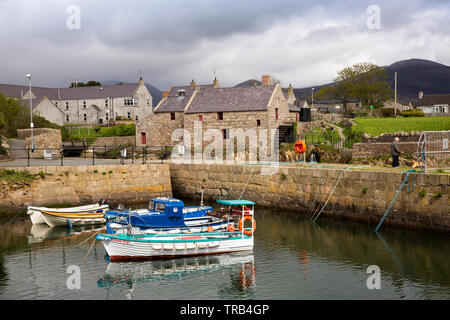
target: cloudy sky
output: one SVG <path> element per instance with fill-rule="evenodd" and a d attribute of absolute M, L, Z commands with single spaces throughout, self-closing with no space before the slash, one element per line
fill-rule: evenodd
<path fill-rule="evenodd" d="M 25 73 L 33 73 L 33 85 L 66 87 L 73 79 L 86 80 L 136 82 L 142 70 L 146 82 L 165 90 L 171 85 L 188 84 L 192 78 L 201 84 L 211 83 L 215 73 L 222 86 L 231 86 L 251 78 L 259 79 L 262 74 L 271 73 L 286 87 L 289 83 L 298 88 L 321 84 L 331 81 L 338 70 L 355 63 L 367 61 L 382 65 L 388 65 L 399 60 L 414 58 L 427 58 L 450 66 L 450 0 L 363 1 L 237 0 L 218 1 L 212 0 L 130 0 L 126 1 L 104 0 L 0 0 L 0 38 L 1 44 L 0 83 L 26 84 Z"/>

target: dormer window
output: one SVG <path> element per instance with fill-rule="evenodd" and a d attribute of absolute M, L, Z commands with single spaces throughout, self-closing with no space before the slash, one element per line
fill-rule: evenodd
<path fill-rule="evenodd" d="M 180 98 L 184 98 L 186 95 L 186 91 L 182 89 L 181 89 L 177 91 L 177 96 Z"/>

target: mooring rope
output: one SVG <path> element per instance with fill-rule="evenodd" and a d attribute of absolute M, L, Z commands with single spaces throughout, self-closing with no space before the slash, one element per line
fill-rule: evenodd
<path fill-rule="evenodd" d="M 339 177 L 330 194 L 328 198 L 322 208 L 319 212 L 314 219 L 314 215 L 312 216 L 313 220 L 314 223 L 323 211 L 327 204 L 334 192 L 342 177 L 344 172 L 347 169 L 343 169 Z"/>

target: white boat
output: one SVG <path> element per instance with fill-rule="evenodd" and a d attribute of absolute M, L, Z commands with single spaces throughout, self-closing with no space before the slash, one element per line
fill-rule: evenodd
<path fill-rule="evenodd" d="M 103 218 L 103 222 L 105 221 L 103 217 L 104 213 L 109 209 L 109 205 L 102 200 L 98 203 L 89 205 L 65 208 L 55 208 L 32 206 L 27 207 L 27 212 L 33 224 L 47 224 L 50 226 L 66 226 L 70 224 L 75 225 L 80 225 L 101 223 L 96 219 Z M 80 219 L 86 219 L 81 221 Z"/>
<path fill-rule="evenodd" d="M 102 241 L 111 261 L 124 260 L 151 259 L 154 258 L 170 258 L 235 252 L 253 250 L 253 236 L 249 236 L 245 235 L 241 232 L 208 232 L 204 233 L 193 233 L 145 235 L 132 235 L 100 234 L 95 238 Z"/>
<path fill-rule="evenodd" d="M 239 231 L 231 232 L 164 233 L 156 234 L 111 234 L 109 233 L 97 235 L 96 239 L 102 241 L 111 261 L 162 258 L 170 258 L 235 252 L 253 250 L 254 240 L 253 234 L 256 228 L 256 224 L 253 218 L 254 208 L 255 203 L 245 200 L 220 200 L 219 203 L 229 205 L 231 209 L 241 212 L 241 219 L 239 223 Z M 244 227 L 244 220 L 251 220 L 251 228 Z M 235 209 L 240 207 L 240 211 Z"/>

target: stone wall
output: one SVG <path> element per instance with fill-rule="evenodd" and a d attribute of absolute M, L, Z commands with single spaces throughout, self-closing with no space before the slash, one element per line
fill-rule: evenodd
<path fill-rule="evenodd" d="M 390 149 L 392 143 L 354 143 L 352 147 L 352 159 L 363 158 L 370 158 L 383 155 L 390 155 L 391 153 Z M 399 142 L 398 144 L 399 148 L 403 153 L 411 154 L 417 152 L 417 142 L 405 142 L 403 143 Z"/>
<path fill-rule="evenodd" d="M 244 189 L 242 198 L 254 201 L 260 206 L 264 206 L 296 210 L 304 214 L 314 211 L 318 213 L 319 204 L 324 204 L 338 181 L 340 181 L 324 210 L 322 216 L 350 219 L 376 225 L 385 213 L 405 177 L 402 173 L 366 171 L 348 171 L 320 168 L 280 167 L 277 173 L 270 176 L 261 174 L 261 166 L 171 164 L 170 169 L 174 196 L 193 198 L 199 198 L 204 185 L 204 197 L 209 200 L 226 199 L 237 199 Z M 413 174 L 411 178 L 414 188 L 410 194 L 406 187 L 396 201 L 384 225 L 389 225 L 446 232 L 450 232 L 450 220 L 449 175 L 439 174 Z"/>
<path fill-rule="evenodd" d="M 353 144 L 352 151 L 352 158 L 356 159 L 359 158 L 370 158 L 383 155 L 391 155 L 390 147 L 395 138 L 398 137 L 400 142 L 398 144 L 400 149 L 403 153 L 410 154 L 417 152 L 417 143 L 419 139 L 421 133 L 419 132 L 412 131 L 408 133 L 404 132 L 386 133 L 382 134 L 378 136 L 374 137 L 368 134 L 363 135 L 361 143 L 357 143 Z"/>
<path fill-rule="evenodd" d="M 184 112 L 174 112 L 175 116 L 175 120 L 171 120 L 171 113 L 156 112 L 152 115 L 148 117 L 143 120 L 136 123 L 136 146 L 146 146 L 142 142 L 142 133 L 146 133 L 146 145 L 151 146 L 165 146 L 174 145 L 178 143 L 177 141 L 172 141 L 171 139 L 173 131 L 180 128 L 183 128 L 183 120 Z"/>
<path fill-rule="evenodd" d="M 133 165 L 107 165 L 85 166 L 43 166 L 29 167 L 25 170 L 33 174 L 37 175 L 34 181 L 25 183 L 0 181 L 1 185 L 0 196 L 0 211 L 18 210 L 26 204 L 39 205 L 62 203 L 69 203 L 75 205 L 80 205 L 94 203 L 103 198 L 112 204 L 123 203 L 127 204 L 148 202 L 150 198 L 160 196 L 172 196 L 172 191 L 168 164 L 135 164 Z M 20 171 L 25 169 L 23 167 L 11 167 L 6 169 Z"/>
<path fill-rule="evenodd" d="M 35 151 L 30 153 L 31 158 L 44 158 L 44 149 L 47 150 L 49 155 L 51 154 L 52 157 L 56 157 L 60 156 L 60 150 L 62 146 L 62 139 L 60 130 L 56 129 L 46 128 L 40 128 L 36 129 L 33 129 L 33 140 Z M 26 148 L 30 150 L 32 146 L 31 137 L 31 129 L 18 129 L 18 139 L 26 139 Z"/>

